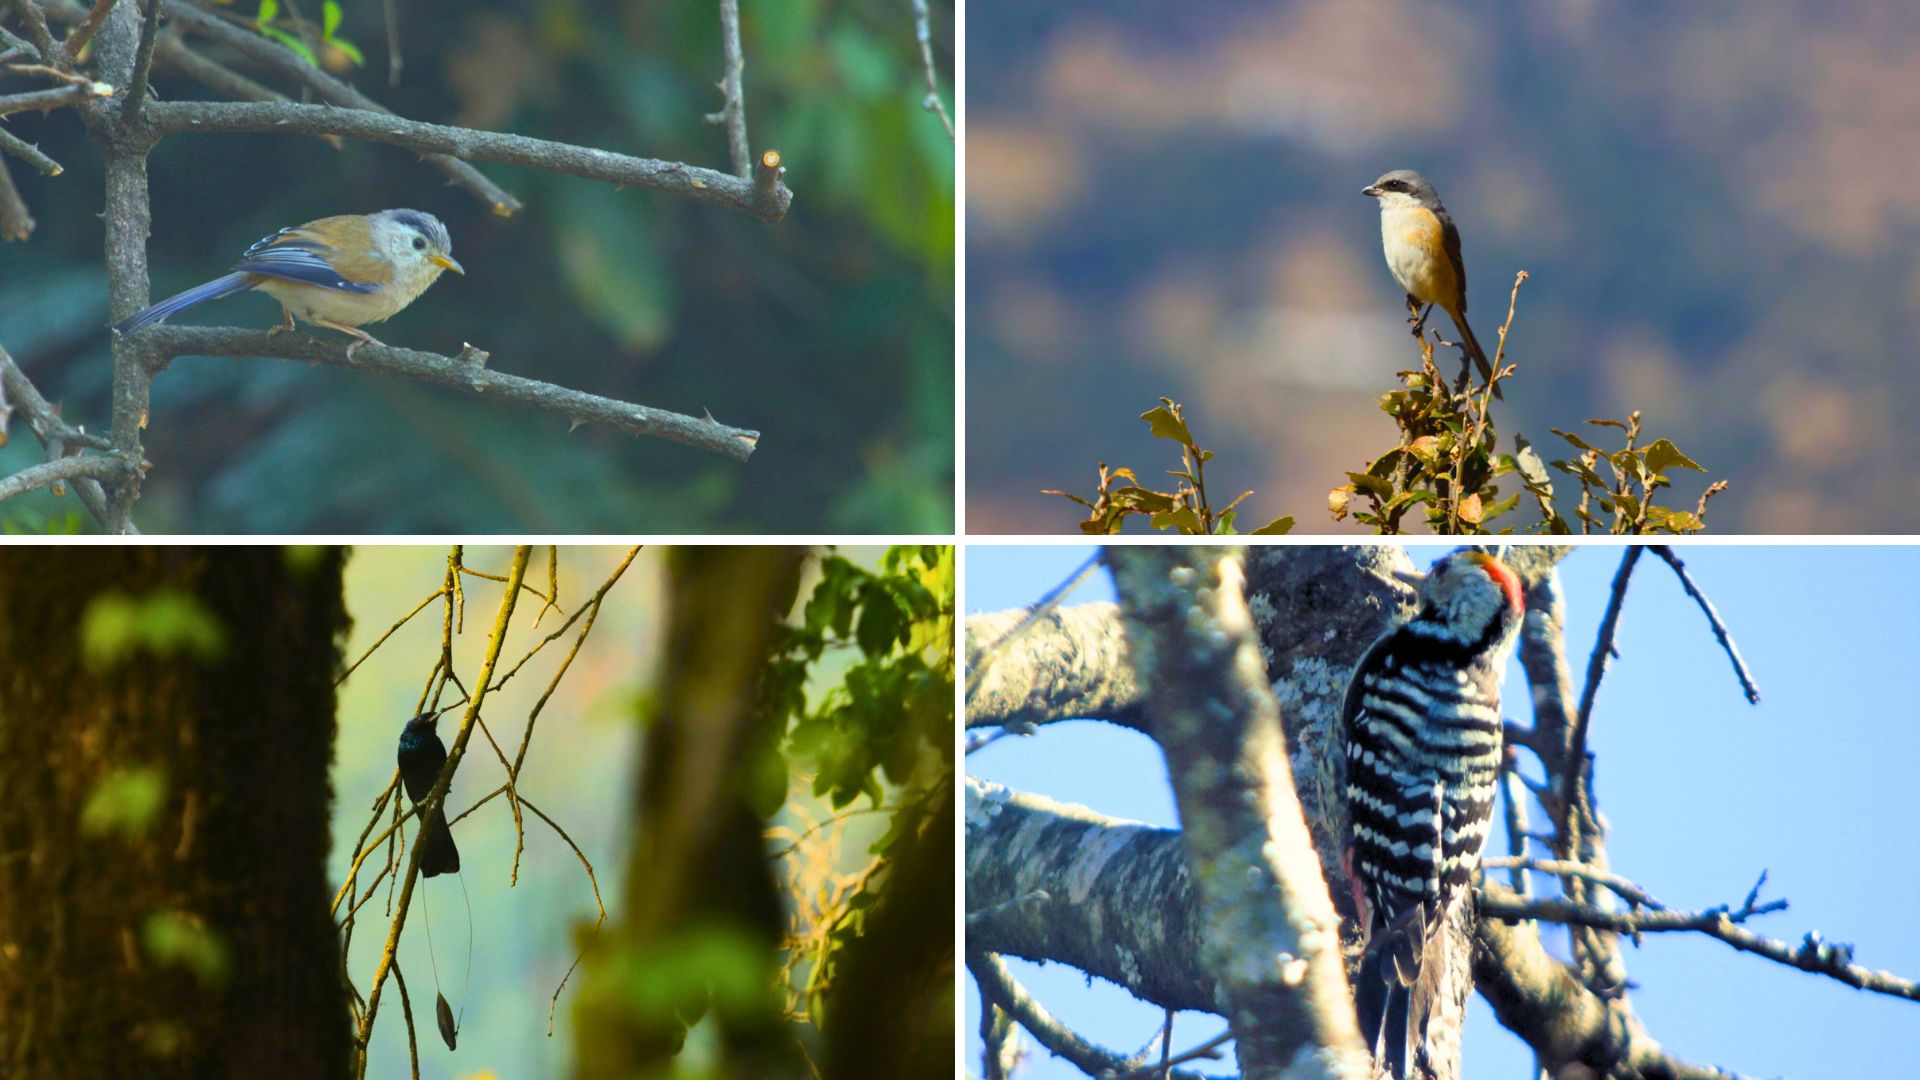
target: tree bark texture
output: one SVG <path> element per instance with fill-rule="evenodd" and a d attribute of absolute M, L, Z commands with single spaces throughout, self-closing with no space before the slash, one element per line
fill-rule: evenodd
<path fill-rule="evenodd" d="M 0 555 L 0 803 L 0 1076 L 337 1077 L 347 1072 L 351 1040 L 337 937 L 328 915 L 329 769 L 335 732 L 333 679 L 347 622 L 341 595 L 341 550 L 293 553 L 276 548 L 14 547 Z M 165 605 L 202 612 L 214 635 L 187 649 L 164 633 L 119 650 L 83 651 L 83 625 L 97 639 L 112 610 L 144 610 L 135 623 L 150 630 L 167 622 Z"/>
<path fill-rule="evenodd" d="M 1106 554 L 1120 595 L 1128 659 L 1146 693 L 1150 732 L 1165 754 L 1202 919 L 1200 960 L 1214 978 L 1234 1034 L 1236 1055 L 1246 1080 L 1276 1080 L 1283 1077 L 1362 1077 L 1369 1071 L 1341 968 L 1340 928 L 1295 791 L 1280 723 L 1245 598 L 1242 556 L 1226 547 L 1139 547 L 1113 548 Z"/>

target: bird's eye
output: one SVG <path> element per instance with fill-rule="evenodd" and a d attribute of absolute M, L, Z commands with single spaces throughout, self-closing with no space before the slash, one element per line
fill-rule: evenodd
<path fill-rule="evenodd" d="M 421 237 L 416 236 L 411 243 L 414 250 L 425 250 L 427 246 L 426 241 Z"/>

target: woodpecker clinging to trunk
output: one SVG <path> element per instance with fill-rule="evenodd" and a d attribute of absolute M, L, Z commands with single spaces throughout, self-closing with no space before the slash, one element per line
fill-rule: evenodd
<path fill-rule="evenodd" d="M 1490 824 L 1501 758 L 1500 678 L 1523 618 L 1520 581 L 1511 569 L 1490 554 L 1459 550 L 1437 561 L 1419 585 L 1419 611 L 1377 640 L 1355 669 L 1344 701 L 1346 800 L 1352 831 L 1347 867 L 1369 941 L 1355 985 L 1357 1016 L 1378 1062 L 1397 1078 L 1407 1078 L 1422 1049 L 1439 975 L 1441 944 L 1448 912 L 1467 895 Z"/>

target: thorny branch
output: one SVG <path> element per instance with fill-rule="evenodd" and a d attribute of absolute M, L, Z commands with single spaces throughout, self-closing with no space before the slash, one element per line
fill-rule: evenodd
<path fill-rule="evenodd" d="M 741 46 L 738 0 L 718 0 L 725 68 L 719 86 L 723 95 L 722 110 L 705 116 L 706 122 L 724 124 L 728 138 L 730 157 L 735 175 L 745 179 L 751 174 L 750 147 L 746 129 L 743 88 L 744 58 Z"/>
<path fill-rule="evenodd" d="M 160 324 L 125 339 L 150 379 L 177 357 L 190 356 L 297 360 L 375 374 L 407 378 L 497 401 L 526 406 L 563 417 L 573 425 L 596 422 L 637 436 L 662 438 L 745 462 L 757 447 L 759 432 L 725 425 L 709 416 L 695 417 L 608 398 L 494 370 L 486 366 L 490 355 L 467 344 L 453 356 L 383 345 L 361 344 L 350 349 L 347 341 L 302 334 L 271 334 L 267 331 L 212 327 L 179 327 Z"/>

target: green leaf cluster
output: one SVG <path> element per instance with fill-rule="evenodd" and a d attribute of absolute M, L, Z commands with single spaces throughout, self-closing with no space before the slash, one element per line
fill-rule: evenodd
<path fill-rule="evenodd" d="M 813 773 L 813 792 L 840 809 L 865 794 L 877 808 L 885 801 L 883 784 L 911 785 L 939 760 L 950 763 L 952 710 L 953 549 L 932 545 L 892 548 L 874 573 L 835 553 L 821 560 L 820 579 L 806 602 L 800 625 L 784 627 L 763 689 L 764 705 L 787 727 L 789 755 Z M 810 703 L 805 690 L 810 671 L 830 650 L 856 648 L 860 657 L 846 670 L 840 683 Z"/>
<path fill-rule="evenodd" d="M 1336 522 L 1351 517 L 1377 534 L 1401 534 L 1416 522 L 1439 535 L 1510 533 L 1521 527 L 1541 533 L 1689 534 L 1704 530 L 1707 501 L 1728 487 L 1724 479 L 1708 483 L 1691 510 L 1661 505 L 1656 498 L 1677 470 L 1707 471 L 1666 437 L 1643 443 L 1639 411 L 1626 420 L 1592 419 L 1587 424 L 1624 432 L 1624 447 L 1606 451 L 1567 431 L 1551 429 L 1576 452 L 1569 458 L 1546 462 L 1523 435 L 1514 435 L 1512 452 L 1501 452 L 1491 409 L 1498 387 L 1515 369 L 1502 361 L 1524 271 L 1516 276 L 1512 300 L 1489 377 L 1477 383 L 1468 365 L 1452 383 L 1434 365 L 1434 338 L 1414 323 L 1421 350 L 1420 369 L 1400 372 L 1402 386 L 1381 396 L 1379 404 L 1398 428 L 1398 445 L 1345 475 L 1347 482 L 1330 490 L 1327 507 Z M 1181 469 L 1168 471 L 1178 484 L 1165 492 L 1141 485 L 1132 469 L 1099 467 L 1098 487 L 1092 500 L 1062 491 L 1049 491 L 1089 509 L 1080 529 L 1089 534 L 1117 534 L 1129 516 L 1146 516 L 1152 529 L 1192 534 L 1231 533 L 1234 511 L 1251 492 L 1243 493 L 1217 515 L 1210 509 L 1202 469 L 1215 455 L 1197 446 L 1178 403 L 1162 397 L 1161 406 L 1142 415 L 1153 435 L 1181 445 Z M 1559 509 L 1550 469 L 1575 478 L 1578 494 L 1570 517 Z M 1522 527 L 1505 520 L 1529 495 L 1538 517 Z M 1282 516 L 1254 534 L 1287 533 L 1294 519 Z M 1515 483 L 1503 490 L 1501 482 L 1510 476 Z"/>
<path fill-rule="evenodd" d="M 873 857 L 827 916 L 824 932 L 809 944 L 813 960 L 803 991 L 816 1024 L 823 1023 L 841 956 L 865 931 L 868 917 L 883 898 L 907 852 L 937 839 L 926 834 L 936 808 L 953 797 L 954 548 L 945 546 L 894 546 L 872 572 L 835 553 L 825 558 L 798 625 L 783 629 L 764 687 L 764 705 L 789 724 L 789 758 L 813 772 L 813 791 L 839 809 L 866 795 L 875 809 L 889 808 L 888 828 L 869 850 Z M 842 680 L 810 703 L 805 688 L 810 672 L 835 652 L 857 651 Z"/>
<path fill-rule="evenodd" d="M 1104 461 L 1098 464 L 1098 483 L 1093 500 L 1060 490 L 1044 491 L 1086 507 L 1089 514 L 1079 525 L 1082 534 L 1111 535 L 1122 531 L 1129 516 L 1145 516 L 1155 530 L 1172 530 L 1187 535 L 1236 535 L 1235 522 L 1240 504 L 1253 493 L 1245 490 L 1222 509 L 1215 510 L 1205 485 L 1204 468 L 1216 454 L 1199 446 L 1184 418 L 1181 405 L 1165 397 L 1159 406 L 1140 415 L 1154 437 L 1170 441 L 1179 447 L 1180 467 L 1167 472 L 1176 482 L 1172 491 L 1162 491 L 1140 484 L 1136 472 L 1126 467 L 1110 471 Z M 1283 515 L 1253 530 L 1251 535 L 1284 535 L 1292 529 L 1294 518 Z"/>
<path fill-rule="evenodd" d="M 338 70 L 349 64 L 356 67 L 365 66 L 364 54 L 355 44 L 337 34 L 344 14 L 338 0 L 325 0 L 322 9 L 322 20 L 317 30 L 311 23 L 293 14 L 281 21 L 279 0 L 260 0 L 254 22 L 257 32 L 291 50 L 312 66 Z"/>

